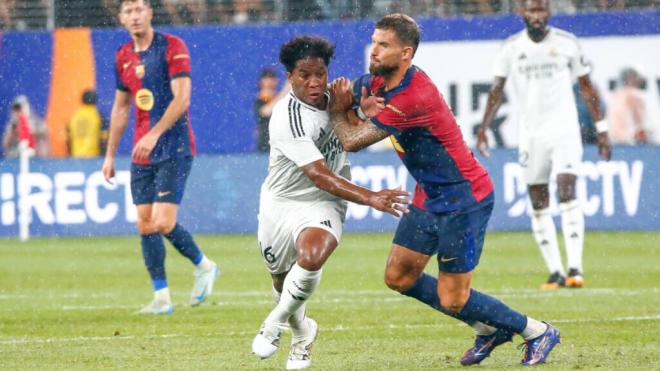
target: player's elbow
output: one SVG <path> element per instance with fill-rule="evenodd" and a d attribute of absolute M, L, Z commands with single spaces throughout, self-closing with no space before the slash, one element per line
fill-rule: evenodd
<path fill-rule="evenodd" d="M 362 148 L 357 144 L 359 143 L 355 142 L 348 141 L 342 143 L 342 148 L 343 146 L 344 151 L 349 152 L 357 152 Z"/>

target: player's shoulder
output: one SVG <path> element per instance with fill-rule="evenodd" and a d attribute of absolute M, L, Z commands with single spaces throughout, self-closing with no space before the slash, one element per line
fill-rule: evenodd
<path fill-rule="evenodd" d="M 555 27 L 551 27 L 550 32 L 550 36 L 554 43 L 558 43 L 576 45 L 578 44 L 578 39 L 576 35 L 568 31 Z"/>
<path fill-rule="evenodd" d="M 169 45 L 185 45 L 185 43 L 183 39 L 175 35 L 169 33 L 161 32 L 155 32 L 155 36 L 158 35 L 164 39 Z"/>
<path fill-rule="evenodd" d="M 507 37 L 504 41 L 502 45 L 504 47 L 509 47 L 521 42 L 524 40 L 526 31 L 524 28 L 523 30 L 522 30 L 511 35 Z"/>
<path fill-rule="evenodd" d="M 124 43 L 120 45 L 117 49 L 115 53 L 116 59 L 118 60 L 132 53 L 134 49 L 134 45 L 133 40 L 129 40 Z"/>

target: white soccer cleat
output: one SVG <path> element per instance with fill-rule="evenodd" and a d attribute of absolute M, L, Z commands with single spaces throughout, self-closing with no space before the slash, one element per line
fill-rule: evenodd
<path fill-rule="evenodd" d="M 153 299 L 148 305 L 144 307 L 135 314 L 146 315 L 152 314 L 157 315 L 168 315 L 173 313 L 174 309 L 173 305 L 169 302 L 157 299 Z"/>
<path fill-rule="evenodd" d="M 258 333 L 255 337 L 252 343 L 252 352 L 263 360 L 273 355 L 279 346 L 281 336 L 284 329 L 284 326 L 273 323 L 271 324 L 263 323 Z"/>
<path fill-rule="evenodd" d="M 311 366 L 310 352 L 318 333 L 318 324 L 312 318 L 306 318 L 309 330 L 307 335 L 294 340 L 287 360 L 286 369 L 290 370 L 307 368 Z"/>
<path fill-rule="evenodd" d="M 213 267 L 207 271 L 201 271 L 200 269 L 196 269 L 193 274 L 194 278 L 194 285 L 191 293 L 190 304 L 192 306 L 197 306 L 204 302 L 208 296 L 212 293 L 214 283 L 220 273 L 218 266 L 213 262 Z"/>

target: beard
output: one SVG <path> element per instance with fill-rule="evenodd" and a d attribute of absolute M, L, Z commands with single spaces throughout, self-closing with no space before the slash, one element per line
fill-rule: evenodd
<path fill-rule="evenodd" d="M 391 75 L 400 67 L 397 65 L 386 65 L 380 64 L 382 65 L 375 66 L 371 63 L 369 67 L 369 72 L 374 75 L 383 77 Z"/>
<path fill-rule="evenodd" d="M 542 39 L 545 35 L 547 31 L 547 20 L 541 23 L 540 27 L 535 27 L 531 22 L 526 19 L 525 20 L 526 28 L 529 35 L 531 39 L 536 40 Z"/>

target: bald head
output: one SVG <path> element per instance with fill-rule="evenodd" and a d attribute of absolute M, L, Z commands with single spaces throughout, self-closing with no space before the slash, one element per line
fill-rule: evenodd
<path fill-rule="evenodd" d="M 529 37 L 533 40 L 537 42 L 541 41 L 547 33 L 548 18 L 550 17 L 549 0 L 525 0 L 523 9 L 522 10 L 522 15 L 524 19 Z"/>

